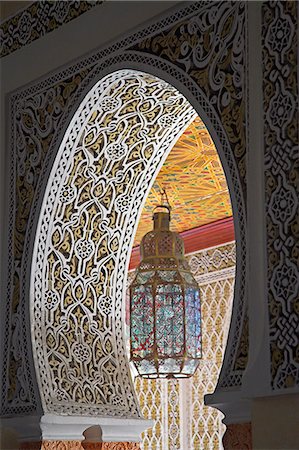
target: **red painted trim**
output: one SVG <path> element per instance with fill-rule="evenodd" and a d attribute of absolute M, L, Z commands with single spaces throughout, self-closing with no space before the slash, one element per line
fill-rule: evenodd
<path fill-rule="evenodd" d="M 183 238 L 185 246 L 185 253 L 187 254 L 207 248 L 223 244 L 235 240 L 233 217 L 228 217 L 206 225 L 182 232 L 180 235 Z M 135 269 L 140 261 L 139 246 L 133 248 L 130 261 L 129 270 Z"/>

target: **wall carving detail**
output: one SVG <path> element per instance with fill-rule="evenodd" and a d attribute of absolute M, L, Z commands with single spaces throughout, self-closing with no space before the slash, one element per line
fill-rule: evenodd
<path fill-rule="evenodd" d="M 35 192 L 40 190 L 40 175 L 43 169 L 50 145 L 59 131 L 59 126 L 70 105 L 70 100 L 91 70 L 86 69 L 68 77 L 61 81 L 57 81 L 42 94 L 38 88 L 26 101 L 22 94 L 12 101 L 11 120 L 11 132 L 15 138 L 10 170 L 11 174 L 10 189 L 10 232 L 8 246 L 9 250 L 7 295 L 9 300 L 6 304 L 5 339 L 3 355 L 3 371 L 2 398 L 6 400 L 4 406 L 4 412 L 8 414 L 12 411 L 19 412 L 27 412 L 34 411 L 37 406 L 36 395 L 34 391 L 32 376 L 28 376 L 32 369 L 28 347 L 25 343 L 27 339 L 26 326 L 25 283 L 21 278 L 22 267 L 27 267 L 29 252 L 26 242 L 26 237 L 31 230 L 34 218 L 33 212 L 36 208 Z"/>
<path fill-rule="evenodd" d="M 194 254 L 186 255 L 189 264 L 192 272 L 197 278 L 200 277 L 202 278 L 204 274 L 212 276 L 210 275 L 214 272 L 217 272 L 217 277 L 219 277 L 219 270 L 226 270 L 230 266 L 236 264 L 236 252 L 235 245 L 229 244 L 224 245 L 219 248 L 210 248 Z"/>
<path fill-rule="evenodd" d="M 6 319 L 7 327 L 3 372 L 3 381 L 4 414 L 36 411 L 39 406 L 39 397 L 35 381 L 27 317 L 29 276 L 33 236 L 40 206 L 40 196 L 65 130 L 74 110 L 80 103 L 87 88 L 95 83 L 103 72 L 125 63 L 130 67 L 145 66 L 179 82 L 201 106 L 204 115 L 214 128 L 231 183 L 232 201 L 240 238 L 236 251 L 239 262 L 236 287 L 238 291 L 232 321 L 232 330 L 221 378 L 221 386 L 240 386 L 242 378 L 242 370 L 233 370 L 243 320 L 246 288 L 245 269 L 246 260 L 245 173 L 245 81 L 244 76 L 246 15 L 243 3 L 216 3 L 208 8 L 206 2 L 195 2 L 152 26 L 113 45 L 44 80 L 14 94 L 10 98 L 11 126 L 11 144 L 13 151 L 10 191 L 11 195 L 10 230 Z M 82 234 L 76 243 L 72 241 L 73 257 L 82 260 L 81 266 L 87 267 L 88 254 L 95 255 L 96 248 Z M 178 58 L 171 61 L 163 55 L 167 49 L 171 52 L 172 44 L 170 27 L 176 36 L 184 29 L 184 36 L 179 38 L 189 50 Z M 61 201 L 62 210 L 67 210 L 78 187 L 67 184 L 55 201 Z M 118 145 L 105 148 L 105 156 L 117 166 L 126 155 L 124 147 Z M 58 302 L 56 295 L 49 288 L 44 298 L 45 306 L 43 313 L 50 317 Z M 77 358 L 88 358 L 77 363 L 83 366 L 92 355 L 82 346 L 75 351 Z M 170 35 L 149 48 L 147 42 L 161 32 L 163 36 L 168 28 Z M 211 53 L 205 58 L 199 54 L 206 51 L 205 42 L 215 38 L 216 42 Z M 117 204 L 118 214 L 124 214 L 126 207 L 125 189 Z M 162 128 L 171 123 L 171 117 L 169 121 L 160 123 Z M 226 58 L 224 51 L 225 47 L 230 49 Z M 221 18 L 221 13 L 226 19 L 225 26 Z M 202 41 L 202 29 L 206 40 Z M 161 52 L 161 41 L 165 48 Z M 92 170 L 87 175 L 92 178 Z"/>
<path fill-rule="evenodd" d="M 4 21 L 0 27 L 0 40 L 1 44 L 0 51 L 0 57 L 6 56 L 40 38 L 46 34 L 56 29 L 62 25 L 74 19 L 94 7 L 102 3 L 104 0 L 82 0 L 78 1 L 72 0 L 51 2 L 53 1 L 42 0 L 44 1 L 35 1 L 29 6 L 22 11 Z"/>
<path fill-rule="evenodd" d="M 83 102 L 71 123 L 59 151 L 47 188 L 48 193 L 41 209 L 41 219 L 38 226 L 33 259 L 33 270 L 31 307 L 36 370 L 40 378 L 42 402 L 44 411 L 84 414 L 101 414 L 135 416 L 139 415 L 129 378 L 129 370 L 125 360 L 122 330 L 122 309 L 126 272 L 126 261 L 140 205 L 150 187 L 149 183 L 169 150 L 174 139 L 181 133 L 194 117 L 195 111 L 182 95 L 168 84 L 154 77 L 135 71 L 122 70 L 108 76 L 95 85 Z"/>
<path fill-rule="evenodd" d="M 298 358 L 299 344 L 299 321 L 298 317 L 299 305 L 299 216 L 298 212 L 299 200 L 299 135 L 297 62 L 298 48 L 298 31 L 296 27 L 298 8 L 297 2 L 263 2 L 263 71 L 265 158 L 266 215 L 268 266 L 268 302 L 269 306 L 272 388 L 276 390 L 295 386 L 299 384 L 299 362 Z"/>
<path fill-rule="evenodd" d="M 200 10 L 193 16 L 180 22 L 175 26 L 138 43 L 133 49 L 158 56 L 175 64 L 191 77 L 202 90 L 221 118 L 223 126 L 231 143 L 238 166 L 240 176 L 244 191 L 246 186 L 245 137 L 245 109 L 243 96 L 244 92 L 244 54 L 245 4 L 241 2 L 214 2 L 213 6 L 206 2 L 201 2 Z"/>

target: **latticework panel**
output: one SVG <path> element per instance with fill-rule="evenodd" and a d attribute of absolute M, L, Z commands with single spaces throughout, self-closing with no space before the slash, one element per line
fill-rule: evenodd
<path fill-rule="evenodd" d="M 202 336 L 203 356 L 198 369 L 194 376 L 187 380 L 150 380 L 135 378 L 135 386 L 143 415 L 147 418 L 153 419 L 155 423 L 154 427 L 143 435 L 142 450 L 214 450 L 222 449 L 222 437 L 226 427 L 222 423 L 223 415 L 215 409 L 204 405 L 204 395 L 214 392 L 218 378 L 223 358 L 231 315 L 234 288 L 235 268 L 234 261 L 234 244 L 228 244 L 211 250 L 210 267 L 202 274 L 194 264 L 192 268 L 200 288 L 202 307 Z M 221 254 L 221 269 L 216 271 L 213 262 L 214 252 L 218 259 Z M 206 251 L 201 251 L 191 257 L 198 260 L 205 255 Z M 231 257 L 227 258 L 228 250 Z"/>
<path fill-rule="evenodd" d="M 223 416 L 215 409 L 204 405 L 204 394 L 213 393 L 215 389 L 219 374 L 223 357 L 227 335 L 233 296 L 234 282 L 234 278 L 232 277 L 200 286 L 202 302 L 203 330 L 203 359 L 194 377 L 190 380 L 192 384 L 191 413 L 192 420 L 191 441 L 190 449 L 194 450 L 207 449 L 218 449 L 222 448 L 222 438 L 225 428 L 221 421 Z"/>
<path fill-rule="evenodd" d="M 162 429 L 164 428 L 162 424 L 163 412 L 163 406 L 165 394 L 165 384 L 164 380 L 156 380 L 144 379 L 140 377 L 137 377 L 135 383 L 135 387 L 139 395 L 139 400 L 144 416 L 149 417 L 155 421 L 154 427 L 148 430 L 142 434 L 143 450 L 159 450 L 163 448 L 162 435 Z"/>

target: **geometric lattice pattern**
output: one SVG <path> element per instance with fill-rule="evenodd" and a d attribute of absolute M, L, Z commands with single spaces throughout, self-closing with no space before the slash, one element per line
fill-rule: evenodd
<path fill-rule="evenodd" d="M 201 106 L 217 134 L 227 165 L 236 198 L 237 217 L 240 222 L 240 288 L 236 300 L 234 342 L 238 340 L 245 286 L 245 251 L 246 247 L 243 197 L 241 187 L 245 191 L 245 152 L 247 147 L 245 141 L 245 101 L 244 80 L 246 20 L 244 2 L 222 2 L 212 5 L 206 2 L 192 2 L 152 26 L 114 44 L 107 49 L 94 51 L 92 55 L 40 82 L 36 82 L 10 96 L 11 134 L 10 206 L 7 275 L 7 302 L 4 322 L 8 325 L 4 334 L 8 345 L 4 346 L 4 359 L 2 380 L 5 414 L 33 411 L 39 402 L 34 389 L 35 382 L 29 334 L 23 311 L 29 311 L 27 285 L 23 280 L 29 280 L 32 254 L 31 247 L 34 237 L 36 221 L 39 215 L 39 193 L 43 195 L 44 183 L 61 139 L 71 117 L 71 113 L 89 86 L 94 85 L 110 65 L 126 62 L 138 67 L 149 66 L 156 72 L 167 74 L 177 79 Z M 240 384 L 241 374 L 236 374 L 234 380 L 230 376 L 232 366 L 229 359 L 225 383 L 230 386 Z M 212 43 L 217 40 L 218 44 L 209 46 L 208 55 L 204 49 L 206 38 Z M 35 134 L 34 144 L 26 138 L 34 128 Z M 192 47 L 186 48 L 181 42 L 192 42 Z M 208 30 L 206 34 L 198 32 L 198 27 Z M 228 358 L 234 358 L 233 345 Z M 50 296 L 46 299 L 50 303 L 56 299 Z M 43 314 L 48 312 L 42 308 L 37 311 Z M 32 353 L 37 354 L 34 344 Z M 224 16 L 228 17 L 228 21 L 223 21 Z M 28 176 L 24 176 L 24 167 Z M 173 52 L 173 47 L 179 51 Z M 68 409 L 73 412 L 73 406 Z"/>
<path fill-rule="evenodd" d="M 151 380 L 136 378 L 135 385 L 143 415 L 147 418 L 153 419 L 155 423 L 154 427 L 143 434 L 142 450 L 179 450 L 222 449 L 222 437 L 226 427 L 222 423 L 223 415 L 213 408 L 204 405 L 204 394 L 213 393 L 215 389 L 221 366 L 226 343 L 231 314 L 234 289 L 235 265 L 235 246 L 233 242 L 219 247 L 203 251 L 187 256 L 194 275 L 199 285 L 202 305 L 202 340 L 203 354 L 198 368 L 194 376 L 185 380 Z"/>
<path fill-rule="evenodd" d="M 58 28 L 64 24 L 69 22 L 94 7 L 103 3 L 101 0 L 80 0 L 80 2 L 70 0 L 61 2 L 44 0 L 36 2 L 20 2 L 19 12 L 12 17 L 8 17 L 8 19 L 3 21 L 0 27 L 1 33 L 1 47 L 0 56 L 4 57 L 42 37 L 48 33 Z M 5 2 L 14 4 L 18 2 Z M 12 10 L 14 5 L 9 5 Z M 14 8 L 16 12 L 17 5 Z M 20 10 L 26 7 L 26 10 Z M 9 9 L 7 5 L 4 6 Z M 27 8 L 28 3 L 30 4 Z"/>
<path fill-rule="evenodd" d="M 181 94 L 168 84 L 150 75 L 135 71 L 123 70 L 111 74 L 94 86 L 79 108 L 58 154 L 56 167 L 49 179 L 49 189 L 41 209 L 41 219 L 37 234 L 33 261 L 34 293 L 31 298 L 33 314 L 32 324 L 34 344 L 37 355 L 37 373 L 43 386 L 43 397 L 44 409 L 68 413 L 71 405 L 76 414 L 99 414 L 139 416 L 123 348 L 122 323 L 123 280 L 126 272 L 124 263 L 141 201 L 148 186 L 140 175 L 155 170 L 174 139 L 174 131 L 179 135 L 191 121 L 195 115 L 191 106 Z M 143 128 L 149 131 L 143 134 Z"/>
<path fill-rule="evenodd" d="M 162 189 L 166 189 L 170 204 L 173 208 L 171 216 L 171 230 L 181 232 L 231 216 L 232 212 L 227 183 L 217 151 L 206 127 L 198 115 L 181 136 L 175 144 L 162 167 L 148 196 L 142 213 L 135 239 L 134 246 L 139 245 L 142 236 L 152 229 L 152 210 L 161 200 L 160 193 Z"/>
<path fill-rule="evenodd" d="M 299 133 L 298 71 L 298 2 L 288 1 L 277 1 L 275 2 L 263 2 L 262 10 L 263 20 L 262 36 L 263 62 L 264 146 L 265 170 L 265 204 L 267 239 L 267 290 L 269 314 L 269 339 L 271 363 L 271 379 L 272 389 L 277 390 L 292 388 L 299 385 L 299 316 L 299 265 L 298 261 L 299 249 Z"/>

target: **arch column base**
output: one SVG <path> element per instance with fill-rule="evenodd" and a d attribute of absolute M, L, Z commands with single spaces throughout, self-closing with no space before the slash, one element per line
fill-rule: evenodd
<path fill-rule="evenodd" d="M 226 426 L 226 431 L 223 437 L 223 444 L 224 450 L 250 450 L 253 448 L 252 441 L 251 418 L 251 401 L 241 397 L 241 391 L 216 391 L 212 394 L 205 395 L 205 404 L 215 408 L 224 414 L 224 417 L 222 421 Z"/>
<path fill-rule="evenodd" d="M 250 422 L 243 423 L 239 423 L 231 424 L 226 425 L 226 430 L 222 440 L 224 450 L 252 450 L 253 446 L 252 441 L 252 431 Z"/>
<path fill-rule="evenodd" d="M 6 418 L 2 420 L 2 428 L 14 432 L 16 437 L 14 441 L 18 441 L 19 447 L 24 450 L 54 449 L 75 450 L 88 450 L 95 449 L 103 450 L 118 449 L 117 443 L 122 443 L 121 449 L 131 450 L 135 450 L 139 449 L 140 436 L 143 431 L 153 426 L 153 421 L 144 419 L 105 417 L 73 416 L 66 416 L 50 414 L 41 416 L 29 416 Z"/>

